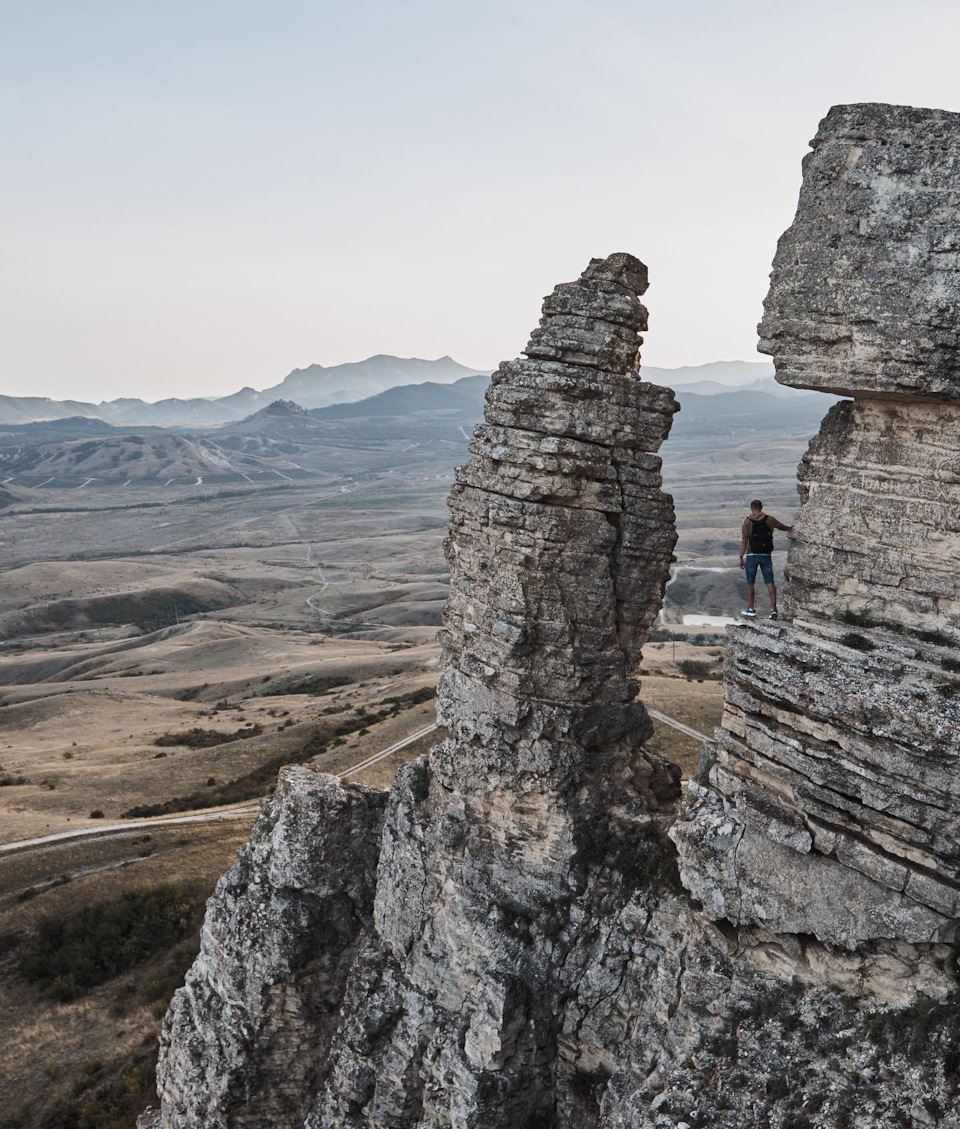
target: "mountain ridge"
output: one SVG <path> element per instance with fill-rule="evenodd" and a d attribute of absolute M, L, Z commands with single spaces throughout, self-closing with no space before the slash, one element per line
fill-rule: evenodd
<path fill-rule="evenodd" d="M 280 382 L 259 391 L 249 385 L 222 397 L 165 398 L 151 403 L 137 397 L 121 397 L 98 403 L 75 400 L 59 401 L 48 397 L 0 395 L 0 425 L 15 425 L 79 417 L 95 419 L 117 426 L 212 427 L 244 419 L 279 399 L 290 400 L 309 410 L 362 400 L 397 387 L 421 384 L 453 385 L 466 377 L 489 375 L 489 371 L 465 366 L 446 355 L 432 360 L 377 354 L 363 360 L 327 367 L 317 364 L 291 370 Z M 672 369 L 643 366 L 643 378 L 677 387 L 704 380 L 732 389 L 772 375 L 772 366 L 762 362 L 721 361 Z"/>
<path fill-rule="evenodd" d="M 20 424 L 75 417 L 87 417 L 120 426 L 212 426 L 242 419 L 278 399 L 291 399 L 305 408 L 314 408 L 361 399 L 400 384 L 430 380 L 436 383 L 449 383 L 468 375 L 478 375 L 485 371 L 463 366 L 446 355 L 436 359 L 404 358 L 378 354 L 362 360 L 328 367 L 317 364 L 291 370 L 280 382 L 259 391 L 248 386 L 222 397 L 166 398 L 151 403 L 137 397 L 122 397 L 98 403 L 75 400 L 58 401 L 47 397 L 0 395 L 0 425 Z"/>

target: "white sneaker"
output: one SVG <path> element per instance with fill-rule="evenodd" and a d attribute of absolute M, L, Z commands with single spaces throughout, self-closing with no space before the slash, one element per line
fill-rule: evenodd
<path fill-rule="evenodd" d="M 746 617 L 755 618 L 757 614 L 754 608 L 746 608 L 740 613 Z"/>

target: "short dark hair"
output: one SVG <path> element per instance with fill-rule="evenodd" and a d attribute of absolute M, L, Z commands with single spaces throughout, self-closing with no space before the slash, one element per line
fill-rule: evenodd
<path fill-rule="evenodd" d="M 751 500 L 751 510 L 763 510 L 763 505 L 762 501 L 758 499 Z"/>

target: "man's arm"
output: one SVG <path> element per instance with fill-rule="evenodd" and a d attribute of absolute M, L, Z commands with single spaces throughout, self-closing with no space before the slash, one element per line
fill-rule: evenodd
<path fill-rule="evenodd" d="M 791 525 L 785 525 L 774 517 L 768 515 L 767 519 L 772 529 L 787 531 L 791 531 L 794 527 Z"/>
<path fill-rule="evenodd" d="M 749 542 L 749 536 L 747 523 L 748 519 L 743 522 L 741 533 L 742 538 L 739 553 L 739 568 L 745 569 L 745 556 Z"/>

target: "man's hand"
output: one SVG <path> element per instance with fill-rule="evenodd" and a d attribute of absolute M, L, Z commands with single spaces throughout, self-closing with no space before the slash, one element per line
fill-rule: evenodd
<path fill-rule="evenodd" d="M 745 569 L 745 561 L 743 556 L 742 555 L 739 559 L 739 568 L 741 569 Z"/>

